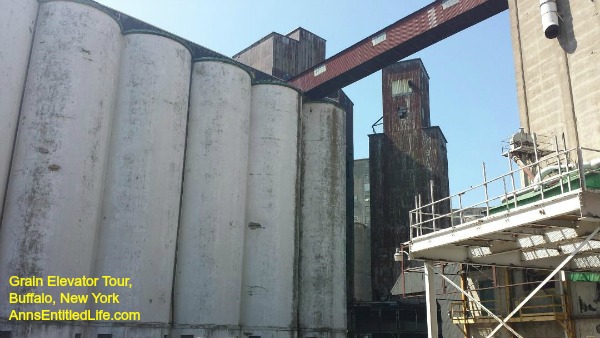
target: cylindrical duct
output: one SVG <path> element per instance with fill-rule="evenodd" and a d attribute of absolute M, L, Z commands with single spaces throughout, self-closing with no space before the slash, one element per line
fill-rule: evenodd
<path fill-rule="evenodd" d="M 315 336 L 346 337 L 346 291 L 345 252 L 346 248 L 345 167 L 345 112 L 331 103 L 304 103 L 302 111 L 302 148 L 301 216 L 299 232 L 300 257 L 299 296 L 299 312 L 300 338 Z"/>
<path fill-rule="evenodd" d="M 122 38 L 119 25 L 108 15 L 97 9 L 77 2 L 56 1 L 41 3 L 28 73 L 10 177 L 4 217 L 0 235 L 0 276 L 32 276 L 45 277 L 49 275 L 75 277 L 92 274 L 95 238 L 101 208 L 108 143 Z M 60 287 L 42 287 L 23 289 L 9 289 L 5 281 L 0 288 L 0 299 L 8 299 L 8 292 L 20 292 L 33 291 L 52 295 L 57 304 L 52 310 L 64 308 L 80 311 L 85 310 L 86 304 L 59 304 L 59 293 L 74 291 Z M 47 309 L 45 304 L 20 305 L 23 312 Z M 7 317 L 12 306 L 1 306 L 0 317 Z M 79 287 L 76 293 L 89 294 L 87 287 Z"/>
<path fill-rule="evenodd" d="M 201 61 L 193 65 L 192 76 L 181 216 L 178 244 L 174 307 L 174 322 L 177 328 L 185 329 L 194 326 L 195 330 L 181 332 L 181 334 L 209 334 L 213 336 L 228 335 L 227 331 L 239 328 L 244 224 L 248 168 L 249 119 L 251 108 L 251 79 L 246 71 L 225 61 Z"/>
<path fill-rule="evenodd" d="M 18 119 L 21 100 L 25 83 L 27 69 L 34 31 L 35 22 L 38 10 L 38 0 L 24 0 L 20 1 L 8 0 L 0 0 L 0 50 L 0 78 L 2 82 L 0 89 L 0 135 L 0 220 L 2 216 L 2 204 L 4 199 L 12 155 L 15 135 Z"/>
<path fill-rule="evenodd" d="M 251 332 L 253 336 L 282 337 L 294 337 L 296 307 L 295 268 L 295 244 L 297 201 L 296 181 L 297 177 L 298 131 L 300 100 L 298 91 L 282 85 L 260 84 L 252 87 L 252 108 L 250 126 L 250 140 L 247 199 L 244 246 L 241 324 L 243 332 Z"/>
<path fill-rule="evenodd" d="M 545 35 L 548 39 L 552 39 L 556 38 L 559 34 L 559 19 L 557 13 L 557 7 L 556 0 L 540 0 L 540 10 L 541 14 L 543 31 Z"/>
<path fill-rule="evenodd" d="M 177 230 L 179 213 L 191 66 L 191 55 L 184 46 L 168 38 L 146 34 L 132 34 L 124 36 L 124 41 L 108 161 L 106 180 L 96 262 L 95 276 L 107 276 L 126 277 L 131 279 L 132 288 L 117 288 L 120 298 L 119 304 L 94 304 L 92 308 L 108 311 L 140 311 L 143 322 L 168 324 L 170 320 L 171 299 Z M 117 289 L 101 284 L 94 291 L 110 294 Z"/>

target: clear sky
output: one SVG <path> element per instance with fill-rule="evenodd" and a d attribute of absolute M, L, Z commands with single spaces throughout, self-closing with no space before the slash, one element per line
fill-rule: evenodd
<path fill-rule="evenodd" d="M 506 11 L 436 44 L 410 57 L 422 58 L 430 77 L 431 124 L 440 126 L 448 141 L 448 155 L 451 194 L 482 182 L 482 161 L 488 168 L 488 178 L 508 171 L 507 159 L 501 156 L 501 142 L 519 129 L 513 57 L 508 12 Z M 286 34 L 298 27 L 303 27 L 327 40 L 327 57 L 331 56 L 390 24 L 432 2 L 432 0 L 378 0 L 366 1 L 360 0 L 293 1 L 271 0 L 222 0 L 218 1 L 196 0 L 98 0 L 103 4 L 230 57 L 271 32 Z M 354 102 L 354 136 L 355 158 L 368 158 L 368 134 L 372 133 L 371 125 L 382 116 L 381 71 L 343 89 Z"/>

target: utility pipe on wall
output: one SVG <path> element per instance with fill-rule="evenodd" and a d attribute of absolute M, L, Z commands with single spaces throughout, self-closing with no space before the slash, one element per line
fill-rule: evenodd
<path fill-rule="evenodd" d="M 559 24 L 557 10 L 556 0 L 540 0 L 540 9 L 542 21 L 542 25 L 545 36 L 549 39 L 555 39 L 559 34 Z"/>

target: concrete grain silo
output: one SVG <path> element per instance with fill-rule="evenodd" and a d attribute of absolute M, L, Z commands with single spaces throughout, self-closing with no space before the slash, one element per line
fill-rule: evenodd
<path fill-rule="evenodd" d="M 251 106 L 251 77 L 245 70 L 231 63 L 215 60 L 195 62 L 193 66 L 185 166 L 174 295 L 174 324 L 184 332 L 187 327 L 195 325 L 206 326 L 219 325 L 220 329 L 214 329 L 213 334 L 231 335 L 239 324 L 242 277 L 243 248 L 248 160 L 249 125 Z"/>
<path fill-rule="evenodd" d="M 92 1 L 1 1 L 0 23 L 7 33 L 1 36 L 0 71 L 4 82 L 0 89 L 0 111 L 9 123 L 1 133 L 0 183 L 7 186 L 0 233 L 0 299 L 3 303 L 11 294 L 47 294 L 58 302 L 54 305 L 23 302 L 0 307 L 0 333 L 20 337 L 247 337 L 329 337 L 345 335 L 345 212 L 346 112 L 329 101 L 302 104 L 302 94 L 278 79 Z M 140 318 L 122 321 L 85 319 L 42 321 L 11 318 L 16 313 L 43 311 L 139 312 Z M 95 286 L 6 285 L 11 276 L 45 280 L 49 276 L 98 278 Z M 92 297 L 92 293 L 117 294 L 119 302 L 63 302 L 62 294 Z M 129 278 L 130 287 L 105 286 L 103 276 Z"/>
<path fill-rule="evenodd" d="M 297 270 L 295 266 L 297 248 L 295 242 L 297 227 L 298 193 L 296 192 L 298 168 L 298 128 L 300 105 L 300 96 L 296 90 L 279 84 L 254 84 L 252 90 L 252 109 L 250 125 L 250 140 L 245 232 L 244 245 L 241 320 L 242 331 L 250 333 L 254 336 L 277 337 L 287 337 L 291 338 L 295 336 L 297 295 L 296 288 Z"/>
<path fill-rule="evenodd" d="M 301 191 L 301 202 L 299 238 L 299 334 L 300 338 L 311 337 L 344 337 L 346 333 L 346 288 L 345 249 L 346 245 L 345 220 L 345 145 L 346 139 L 345 112 L 332 103 L 322 102 L 308 102 L 303 104 L 301 119 L 302 136 Z"/>
<path fill-rule="evenodd" d="M 124 276 L 131 278 L 132 288 L 119 289 L 120 304 L 94 304 L 91 308 L 111 311 L 141 311 L 145 321 L 158 323 L 168 328 L 170 320 L 172 286 L 180 202 L 191 63 L 191 55 L 187 48 L 177 42 L 165 37 L 148 34 L 127 34 L 124 38 L 108 159 L 102 213 L 98 235 L 94 275 Z M 116 288 L 99 286 L 94 291 L 109 294 Z"/>
<path fill-rule="evenodd" d="M 44 2 L 40 6 L 22 104 L 0 235 L 0 276 L 44 276 L 51 275 L 72 276 L 93 274 L 94 250 L 104 185 L 104 171 L 106 164 L 111 118 L 115 96 L 122 38 L 119 25 L 108 15 L 91 7 L 74 2 Z M 38 286 L 34 292 L 44 292 L 58 299 L 60 289 Z M 39 304 L 19 304 L 21 311 L 37 311 L 44 307 Z M 0 298 L 4 301 L 13 290 L 3 280 Z M 79 312 L 85 309 L 86 304 L 70 304 L 69 308 Z M 0 317 L 8 317 L 9 308 L 2 306 Z M 39 336 L 33 331 L 29 337 Z"/>
<path fill-rule="evenodd" d="M 4 61 L 0 63 L 0 79 L 5 79 L 0 88 L 0 118 L 3 122 L 0 126 L 0 204 L 4 199 L 7 183 L 20 107 L 27 71 L 33 36 L 38 9 L 38 2 L 34 0 L 19 1 L 7 0 L 0 0 L 0 29 L 1 33 L 0 38 L 0 59 Z"/>

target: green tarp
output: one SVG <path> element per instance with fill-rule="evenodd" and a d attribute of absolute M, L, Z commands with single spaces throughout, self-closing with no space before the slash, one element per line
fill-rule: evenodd
<path fill-rule="evenodd" d="M 600 282 L 600 273 L 584 272 L 572 272 L 571 274 L 570 272 L 568 277 L 570 281 L 581 282 Z"/>

